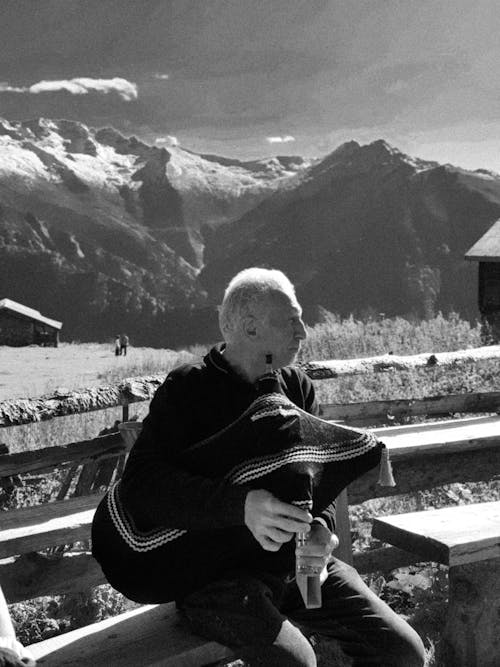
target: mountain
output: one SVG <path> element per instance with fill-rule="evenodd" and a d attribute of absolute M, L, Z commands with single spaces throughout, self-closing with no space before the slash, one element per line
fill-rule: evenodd
<path fill-rule="evenodd" d="M 297 285 L 299 296 L 310 313 L 318 305 L 344 315 L 355 314 L 430 315 L 438 309 L 445 311 L 456 310 L 465 316 L 477 317 L 477 266 L 464 261 L 464 253 L 500 216 L 500 175 L 483 170 L 471 171 L 412 158 L 381 140 L 363 146 L 350 141 L 304 171 L 238 220 L 218 227 L 206 235 L 205 263 L 199 279 L 213 303 L 219 302 L 224 285 L 236 271 L 253 264 L 283 269 Z"/>
<path fill-rule="evenodd" d="M 134 137 L 125 137 L 113 128 L 93 129 L 75 121 L 41 119 L 18 122 L 0 121 L 0 298 L 11 298 L 64 323 L 64 340 L 105 340 L 125 330 L 136 345 L 172 346 L 218 338 L 216 309 L 228 280 L 237 270 L 254 265 L 282 268 L 296 284 L 306 312 L 312 318 L 323 308 L 342 314 L 431 315 L 439 309 L 477 317 L 477 266 L 464 262 L 463 255 L 500 215 L 500 175 L 483 170 L 471 171 L 410 157 L 381 140 L 363 146 L 352 140 L 319 160 L 287 155 L 247 162 L 213 155 L 200 155 L 176 145 L 150 146 Z"/>
<path fill-rule="evenodd" d="M 134 137 L 127 138 L 111 128 L 95 130 L 75 121 L 41 119 L 19 122 L 0 120 L 0 296 L 20 301 L 64 323 L 63 338 L 93 340 L 107 338 L 126 328 L 134 341 L 154 345 L 181 344 L 194 339 L 207 318 L 213 323 L 213 311 L 196 277 L 203 258 L 202 225 L 219 225 L 236 219 L 310 164 L 300 158 L 278 158 L 247 163 L 194 154 L 177 146 L 161 147 L 148 145 Z"/>

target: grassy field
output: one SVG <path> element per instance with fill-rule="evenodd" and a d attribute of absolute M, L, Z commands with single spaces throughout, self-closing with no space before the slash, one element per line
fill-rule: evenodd
<path fill-rule="evenodd" d="M 201 358 L 207 349 L 201 346 L 185 350 L 175 350 L 131 347 L 127 356 L 115 357 L 112 344 L 63 344 L 58 348 L 42 348 L 35 346 L 20 348 L 0 347 L 0 400 L 31 397 L 117 382 L 127 377 L 155 374 L 165 375 L 179 363 Z M 481 345 L 479 325 L 473 326 L 454 315 L 416 323 L 399 318 L 362 321 L 351 319 L 341 320 L 326 312 L 324 322 L 308 329 L 308 338 L 302 348 L 298 361 L 365 357 L 387 353 L 408 354 L 457 350 Z M 435 368 L 427 370 L 349 377 L 315 383 L 318 397 L 322 403 L 342 403 L 389 398 L 421 397 L 431 395 L 495 389 L 500 363 L 488 362 L 456 370 Z M 51 421 L 7 429 L 0 432 L 0 439 L 13 451 L 41 448 L 55 442 L 69 442 L 92 437 L 121 417 L 121 409 L 115 409 L 56 419 Z M 147 410 L 147 403 L 132 406 L 131 413 L 142 419 Z"/>
<path fill-rule="evenodd" d="M 128 357 L 115 357 L 111 344 L 63 344 L 58 348 L 0 348 L 0 400 L 38 395 L 114 382 L 126 377 L 154 374 L 166 374 L 176 364 L 203 356 L 204 348 L 177 351 L 130 347 Z M 480 328 L 453 315 L 422 322 L 409 322 L 400 318 L 359 321 L 351 318 L 342 321 L 326 312 L 324 322 L 308 330 L 309 336 L 301 351 L 299 361 L 373 356 L 386 353 L 409 354 L 457 350 L 481 345 Z M 320 402 L 342 403 L 383 398 L 423 397 L 432 395 L 498 389 L 500 362 L 486 362 L 456 369 L 434 367 L 430 370 L 367 375 L 317 382 L 316 387 Z M 415 625 L 426 642 L 429 652 L 429 665 L 437 665 L 433 658 L 433 648 L 439 638 L 446 599 L 447 574 L 444 568 L 429 564 L 423 567 L 410 567 L 391 573 L 374 573 L 366 578 L 372 588 Z M 11 607 L 22 640 L 29 642 L 122 611 L 128 603 L 108 587 L 100 587 L 91 595 L 66 598 L 47 598 Z M 487 484 L 458 484 L 402 497 L 372 501 L 351 508 L 352 530 L 356 548 L 368 548 L 370 517 L 418 509 L 500 498 L 500 482 Z M 0 438 L 13 452 L 92 437 L 122 415 L 118 408 L 21 427 L 2 429 Z M 20 487 L 13 490 L 4 506 L 19 506 L 48 500 L 57 489 L 59 478 L 55 475 L 44 480 L 26 478 Z M 139 404 L 131 410 L 141 419 L 147 411 L 147 404 Z"/>

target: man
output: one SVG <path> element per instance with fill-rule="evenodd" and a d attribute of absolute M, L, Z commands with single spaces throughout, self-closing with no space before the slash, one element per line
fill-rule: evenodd
<path fill-rule="evenodd" d="M 330 555 L 339 542 L 335 535 L 335 508 L 333 502 L 315 516 L 262 488 L 233 484 L 224 477 L 211 474 L 209 469 L 223 462 L 207 459 L 206 470 L 189 468 L 184 461 L 186 452 L 209 454 L 214 437 L 229 430 L 257 399 L 270 356 L 273 362 L 278 390 L 300 408 L 314 415 L 319 412 L 311 380 L 291 364 L 307 334 L 293 286 L 282 272 L 253 268 L 240 273 L 228 284 L 220 311 L 220 327 L 225 343 L 212 349 L 200 364 L 185 365 L 173 371 L 156 393 L 140 435 L 132 450 L 122 480 L 97 511 L 93 529 L 93 550 L 111 584 L 129 597 L 142 602 L 176 601 L 190 625 L 198 633 L 228 645 L 250 665 L 315 666 L 317 660 L 309 638 L 319 634 L 336 640 L 355 665 L 424 665 L 424 648 L 418 635 L 367 588 L 355 570 Z M 293 575 L 296 555 L 321 573 L 323 605 L 321 609 L 305 609 Z M 307 533 L 306 545 L 295 548 L 295 534 Z"/>

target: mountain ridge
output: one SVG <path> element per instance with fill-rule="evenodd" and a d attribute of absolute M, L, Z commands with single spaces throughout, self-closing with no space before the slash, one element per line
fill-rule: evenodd
<path fill-rule="evenodd" d="M 100 341 L 124 329 L 139 343 L 151 345 L 182 345 L 218 337 L 216 308 L 228 279 L 239 269 L 255 264 L 281 268 L 292 277 L 308 313 L 321 306 L 344 315 L 370 313 L 431 315 L 434 311 L 455 309 L 466 317 L 477 317 L 474 266 L 464 262 L 463 255 L 500 215 L 500 175 L 487 170 L 472 171 L 411 157 L 381 139 L 364 145 L 350 140 L 321 158 L 282 156 L 247 161 L 194 152 L 176 145 L 150 146 L 134 136 L 126 137 L 113 128 L 91 128 L 75 121 L 43 119 L 8 121 L 0 119 L 0 297 L 12 298 L 64 321 L 63 337 Z"/>
<path fill-rule="evenodd" d="M 320 305 L 340 313 L 384 312 L 391 315 L 430 314 L 438 309 L 446 311 L 454 309 L 469 317 L 477 316 L 474 266 L 464 262 L 463 255 L 500 215 L 500 176 L 494 173 L 474 172 L 408 156 L 381 139 L 364 146 L 354 142 L 347 142 L 303 173 L 298 184 L 289 183 L 232 224 L 219 227 L 207 238 L 204 267 L 199 277 L 211 300 L 217 301 L 227 280 L 238 270 L 255 263 L 281 268 L 293 279 L 304 303 Z"/>

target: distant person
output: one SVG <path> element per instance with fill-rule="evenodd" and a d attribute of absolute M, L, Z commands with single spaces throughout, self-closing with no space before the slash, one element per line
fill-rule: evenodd
<path fill-rule="evenodd" d="M 16 638 L 15 632 L 4 595 L 0 586 L 0 667 L 34 667 L 36 663 L 30 653 Z"/>
<path fill-rule="evenodd" d="M 126 356 L 127 354 L 127 350 L 129 343 L 129 337 L 125 334 L 121 334 L 119 339 L 120 343 L 120 354 Z"/>
<path fill-rule="evenodd" d="M 120 337 L 118 334 L 115 339 L 115 356 L 120 356 L 121 354 L 121 346 Z"/>

